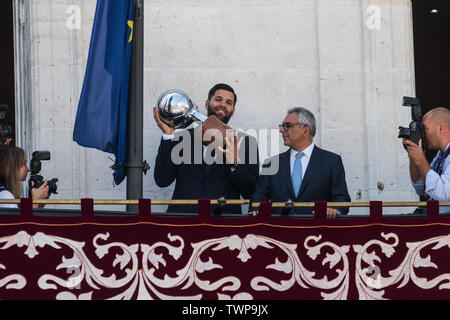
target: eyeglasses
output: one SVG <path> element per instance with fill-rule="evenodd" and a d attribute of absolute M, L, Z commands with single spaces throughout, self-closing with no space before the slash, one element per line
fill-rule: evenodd
<path fill-rule="evenodd" d="M 279 128 L 280 130 L 283 129 L 286 131 L 290 129 L 292 127 L 296 125 L 298 125 L 302 127 L 306 126 L 305 125 L 297 122 L 298 123 L 294 123 L 287 122 L 280 124 L 279 123 Z"/>

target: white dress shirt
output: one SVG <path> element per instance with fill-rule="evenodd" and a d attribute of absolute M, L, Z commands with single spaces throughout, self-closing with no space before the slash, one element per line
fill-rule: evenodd
<path fill-rule="evenodd" d="M 439 150 L 430 165 L 432 169 L 427 172 L 426 179 L 426 185 L 424 191 L 424 184 L 422 178 L 419 178 L 415 183 L 411 181 L 414 188 L 417 194 L 421 195 L 423 191 L 429 195 L 431 199 L 441 201 L 450 201 L 450 156 L 443 160 L 444 161 L 443 170 L 440 176 L 436 171 L 433 170 L 435 165 L 440 159 L 442 156 L 442 152 Z M 446 206 L 440 206 L 439 213 L 446 213 L 450 212 L 450 207 Z M 449 142 L 445 150 L 450 146 Z"/>
<path fill-rule="evenodd" d="M 304 176 L 311 158 L 311 155 L 314 148 L 314 144 L 312 143 L 311 145 L 306 148 L 301 152 L 305 153 L 301 159 L 302 169 L 302 180 Z M 292 175 L 293 169 L 296 156 L 299 152 L 300 151 L 294 151 L 296 150 L 292 149 L 290 151 L 290 167 L 291 177 Z"/>

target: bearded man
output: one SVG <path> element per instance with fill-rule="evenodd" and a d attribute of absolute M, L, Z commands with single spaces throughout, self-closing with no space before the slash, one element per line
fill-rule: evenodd
<path fill-rule="evenodd" d="M 411 182 L 418 195 L 426 195 L 431 199 L 443 202 L 450 201 L 450 161 L 447 159 L 450 152 L 450 111 L 444 107 L 439 107 L 431 110 L 424 115 L 422 119 L 423 129 L 423 138 L 428 149 L 438 151 L 430 164 L 426 158 L 422 146 L 422 139 L 420 139 L 418 145 L 407 139 L 403 139 L 403 143 L 406 147 L 409 157 Z M 450 207 L 446 206 L 440 206 L 439 213 L 446 213 L 450 212 Z"/>
<path fill-rule="evenodd" d="M 236 143 L 225 138 L 226 143 L 224 147 L 209 148 L 202 144 L 202 135 L 196 134 L 202 130 L 193 128 L 176 132 L 174 128 L 162 121 L 156 108 L 154 108 L 154 118 L 163 135 L 159 147 L 154 169 L 154 178 L 157 185 L 162 188 L 170 186 L 175 180 L 175 187 L 172 198 L 174 200 L 184 199 L 189 200 L 195 200 L 203 198 L 216 199 L 223 197 L 227 199 L 249 199 L 254 191 L 259 173 L 259 160 L 256 139 L 237 131 L 232 139 L 236 139 Z M 230 121 L 235 112 L 237 96 L 233 88 L 226 84 L 221 83 L 214 86 L 209 92 L 205 105 L 209 117 L 213 115 L 226 124 Z M 242 214 L 242 210 L 240 205 L 211 206 L 213 214 Z M 197 206 L 189 205 L 168 205 L 167 213 L 196 213 L 198 210 Z M 208 161 L 208 157 L 214 161 Z M 182 148 L 176 147 L 181 144 Z"/>

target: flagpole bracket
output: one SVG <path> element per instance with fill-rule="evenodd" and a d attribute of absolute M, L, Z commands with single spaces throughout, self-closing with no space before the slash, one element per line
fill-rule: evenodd
<path fill-rule="evenodd" d="M 126 165 L 125 165 L 127 169 L 130 168 L 138 168 L 142 169 L 143 172 L 146 176 L 147 174 L 147 172 L 150 168 L 150 166 L 146 160 L 145 159 L 143 163 L 137 162 L 127 162 Z"/>
<path fill-rule="evenodd" d="M 146 160 L 144 160 L 144 164 L 143 169 L 144 174 L 147 175 L 147 172 L 150 168 L 150 166 Z"/>

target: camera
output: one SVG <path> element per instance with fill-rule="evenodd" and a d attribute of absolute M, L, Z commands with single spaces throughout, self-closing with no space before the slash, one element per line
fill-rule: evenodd
<path fill-rule="evenodd" d="M 4 104 L 1 104 L 0 107 L 0 147 L 4 147 L 7 140 L 13 137 L 13 131 L 11 126 L 7 124 L 6 120 L 5 119 L 7 115 L 8 111 L 8 105 Z"/>
<path fill-rule="evenodd" d="M 29 196 L 31 199 L 31 192 L 32 188 L 39 188 L 44 183 L 45 179 L 40 175 L 38 175 L 41 169 L 41 161 L 45 161 L 50 160 L 51 156 L 50 151 L 36 151 L 32 153 L 32 158 L 30 162 L 30 166 L 31 176 L 28 183 L 29 187 Z M 57 186 L 56 184 L 58 181 L 57 177 L 47 181 L 49 189 L 48 193 L 50 194 L 52 193 L 57 194 Z"/>
<path fill-rule="evenodd" d="M 412 120 L 408 127 L 404 127 L 400 126 L 399 129 L 399 133 L 398 138 L 404 138 L 410 140 L 418 145 L 419 141 L 422 137 L 423 131 L 422 117 L 420 105 L 420 100 L 413 97 L 408 97 L 403 97 L 402 105 L 404 106 L 411 107 L 411 114 Z"/>

